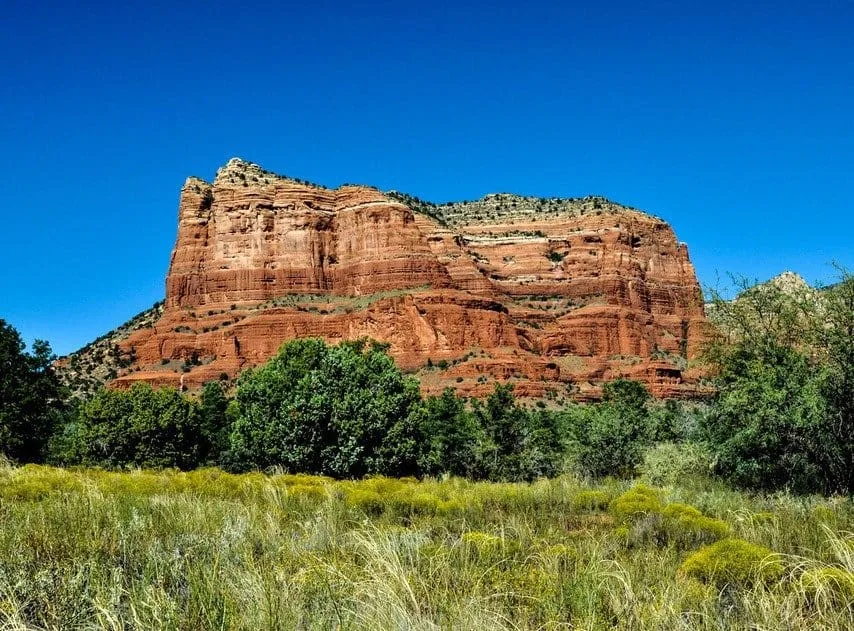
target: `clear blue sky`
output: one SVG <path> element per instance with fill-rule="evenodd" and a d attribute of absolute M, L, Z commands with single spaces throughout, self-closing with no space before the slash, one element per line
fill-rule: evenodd
<path fill-rule="evenodd" d="M 435 201 L 475 198 L 492 191 L 568 196 L 598 193 L 664 217 L 688 245 L 703 284 L 713 285 L 729 271 L 763 280 L 789 268 L 814 281 L 831 281 L 833 259 L 854 269 L 854 9 L 852 2 L 711 2 L 695 9 L 682 2 L 542 3 L 300 2 L 250 6 L 241 2 L 54 3 L 6 1 L 0 19 L 0 242 L 4 264 L 0 280 L 0 313 L 29 339 L 44 337 L 61 353 L 71 351 L 163 297 L 166 267 L 175 236 L 178 190 L 188 174 L 208 178 L 231 156 L 240 156 L 277 171 L 331 186 L 354 181 L 410 192 Z"/>

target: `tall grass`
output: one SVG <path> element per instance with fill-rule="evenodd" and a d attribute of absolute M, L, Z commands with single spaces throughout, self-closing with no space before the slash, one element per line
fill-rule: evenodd
<path fill-rule="evenodd" d="M 216 470 L 119 473 L 27 466 L 0 470 L 0 629 L 701 629 L 854 629 L 854 510 L 849 500 L 782 495 L 751 497 L 707 483 L 644 491 L 659 507 L 632 512 L 626 500 L 608 506 L 631 487 L 628 483 L 589 484 L 569 477 L 526 484 L 473 483 L 458 479 L 417 481 L 382 478 L 338 482 L 324 478 L 296 475 L 226 474 Z M 682 566 L 709 540 L 723 535 L 769 551 L 767 562 L 778 563 L 783 573 L 772 576 L 748 566 L 745 582 L 725 583 L 694 578 Z M 717 524 L 710 532 L 694 530 Z"/>

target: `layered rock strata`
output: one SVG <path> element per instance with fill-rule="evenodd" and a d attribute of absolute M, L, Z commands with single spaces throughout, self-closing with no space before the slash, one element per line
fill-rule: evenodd
<path fill-rule="evenodd" d="M 315 335 L 333 342 L 367 336 L 390 343 L 390 351 L 402 368 L 417 374 L 428 393 L 450 386 L 464 394 L 480 396 L 492 390 L 495 381 L 514 383 L 517 395 L 555 399 L 595 397 L 602 382 L 621 376 L 641 379 L 659 396 L 690 396 L 699 390 L 686 366 L 698 351 L 704 317 L 700 288 L 686 248 L 662 219 L 600 199 L 552 200 L 496 194 L 474 202 L 436 206 L 412 197 L 361 186 L 345 186 L 332 190 L 270 173 L 255 165 L 233 158 L 210 183 L 190 177 L 180 194 L 177 238 L 168 273 L 164 309 L 153 325 L 130 332 L 117 346 L 130 359 L 113 383 L 120 387 L 139 381 L 193 388 L 209 380 L 234 378 L 245 368 L 265 362 L 286 340 Z"/>

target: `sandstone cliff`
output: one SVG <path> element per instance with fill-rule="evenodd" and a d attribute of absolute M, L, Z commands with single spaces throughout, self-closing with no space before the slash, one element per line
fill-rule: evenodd
<path fill-rule="evenodd" d="M 121 387 L 137 381 L 194 387 L 208 380 L 234 378 L 241 370 L 267 360 L 286 339 L 317 335 L 334 342 L 366 335 L 386 342 L 401 367 L 416 373 L 429 393 L 450 386 L 465 394 L 481 395 L 491 391 L 495 380 L 513 382 L 518 395 L 555 398 L 596 396 L 601 382 L 623 375 L 645 381 L 658 396 L 689 396 L 698 390 L 686 367 L 698 350 L 704 315 L 699 286 L 686 249 L 663 220 L 600 198 L 546 199 L 499 194 L 471 202 L 437 205 L 406 195 L 360 186 L 345 186 L 332 190 L 268 173 L 256 165 L 234 159 L 218 171 L 213 183 L 190 177 L 181 190 L 177 237 L 166 282 L 165 305 L 158 318 L 114 341 L 125 359 L 113 384 Z"/>

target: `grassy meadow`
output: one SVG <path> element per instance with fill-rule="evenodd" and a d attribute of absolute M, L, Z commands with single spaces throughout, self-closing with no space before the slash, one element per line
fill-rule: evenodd
<path fill-rule="evenodd" d="M 180 472 L 69 470 L 30 465 L 0 468 L 0 629 L 853 629 L 854 617 L 854 508 L 848 499 L 778 495 L 750 497 L 705 480 L 685 480 L 685 486 L 654 488 L 635 481 L 594 485 L 568 476 L 529 484 L 378 478 L 347 482 L 302 475 L 227 474 L 215 469 Z"/>

